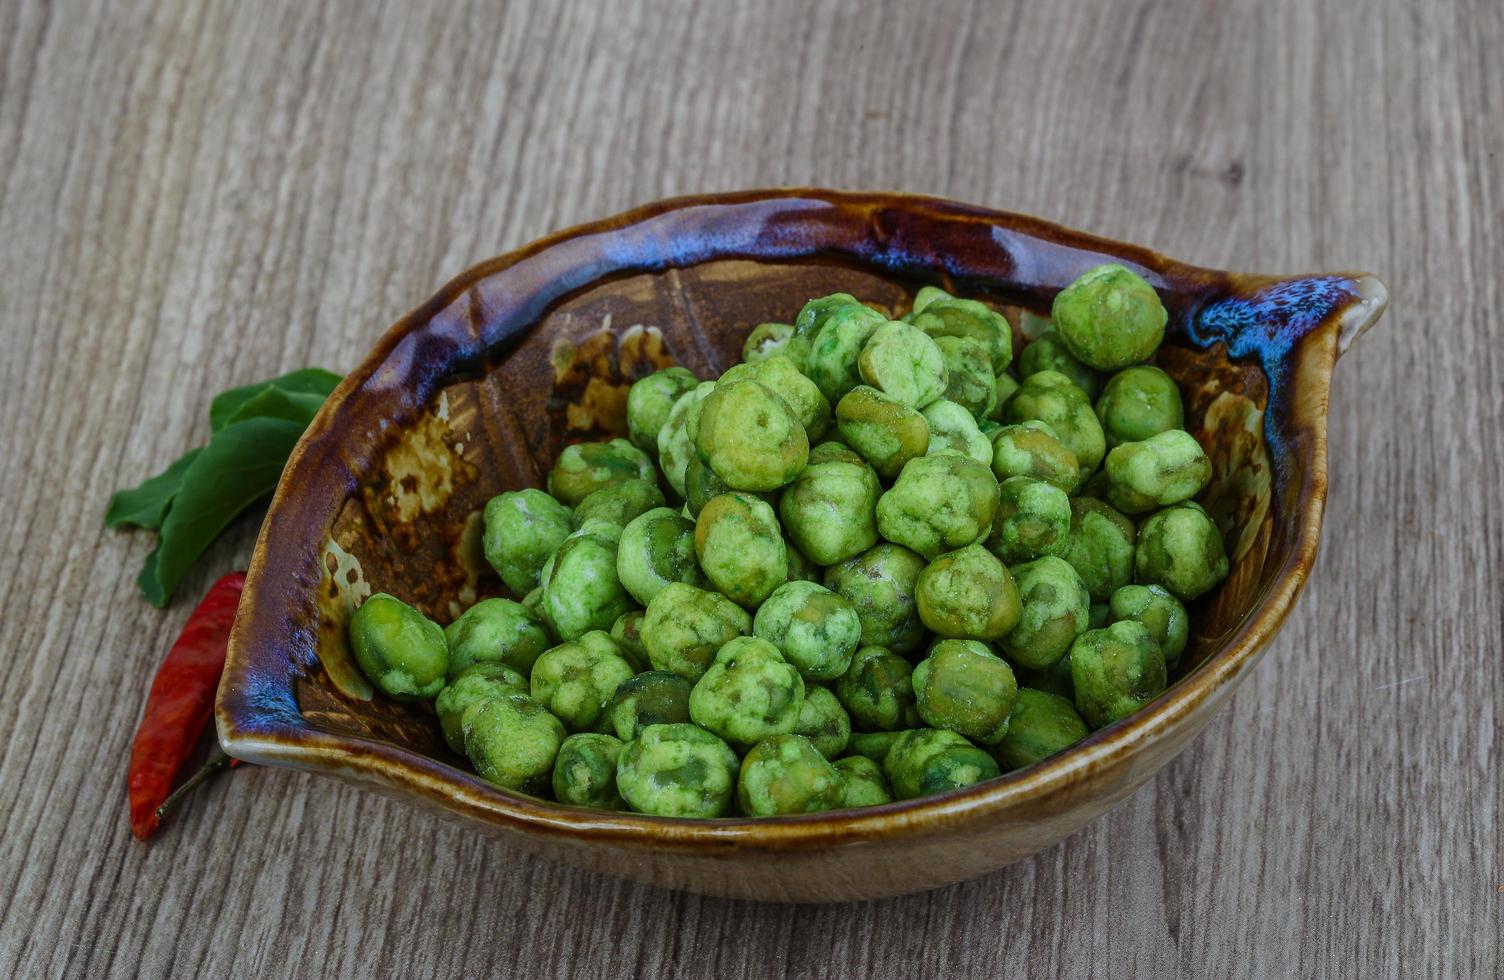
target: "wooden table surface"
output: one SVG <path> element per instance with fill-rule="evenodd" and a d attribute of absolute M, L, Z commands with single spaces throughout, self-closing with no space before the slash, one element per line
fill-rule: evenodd
<path fill-rule="evenodd" d="M 827 976 L 1496 976 L 1504 956 L 1504 519 L 1504 121 L 1504 6 L 1496 0 L 1136 0 L 1130 3 L 836 2 L 235 3 L 176 0 L 139 4 L 5 0 L 0 7 L 0 307 L 5 519 L 0 534 L 0 976 Z M 906 189 L 1039 214 L 1210 265 L 1281 272 L 1357 267 L 1379 273 L 1393 290 L 1389 315 L 1340 364 L 1331 407 L 1331 491 L 1322 557 L 1290 622 L 1233 702 L 1187 752 L 1117 810 L 1058 846 L 985 879 L 918 896 L 850 907 L 761 906 L 657 891 L 543 863 L 364 791 L 289 771 L 244 767 L 201 792 L 149 847 L 129 837 L 123 769 L 150 673 L 210 577 L 247 561 L 258 517 L 243 518 L 185 582 L 182 600 L 163 613 L 141 600 L 133 581 L 151 536 L 102 530 L 104 502 L 204 437 L 206 402 L 216 390 L 307 364 L 349 369 L 385 326 L 467 265 L 561 227 L 674 193 L 789 184 Z"/>

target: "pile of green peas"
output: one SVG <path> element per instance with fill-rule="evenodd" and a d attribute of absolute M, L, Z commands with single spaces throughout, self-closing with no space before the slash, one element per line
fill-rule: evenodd
<path fill-rule="evenodd" d="M 792 324 L 762 323 L 747 338 L 741 362 L 711 382 L 673 366 L 635 382 L 626 403 L 629 438 L 567 446 L 540 489 L 501 493 L 484 508 L 485 557 L 515 596 L 480 600 L 444 629 L 392 595 L 371 595 L 349 623 L 354 657 L 374 685 L 394 699 L 431 699 L 446 742 L 491 783 L 566 804 L 680 817 L 768 816 L 872 805 L 952 790 L 1039 762 L 1159 697 L 1188 642 L 1187 603 L 1214 588 L 1229 572 L 1220 531 L 1193 498 L 1211 479 L 1211 461 L 1184 426 L 1177 385 L 1148 361 L 1162 341 L 1167 315 L 1153 288 L 1128 268 L 1108 264 L 1089 271 L 1057 295 L 1049 326 L 1013 364 L 1011 326 L 989 306 L 926 286 L 897 321 L 842 293 L 810 300 Z"/>

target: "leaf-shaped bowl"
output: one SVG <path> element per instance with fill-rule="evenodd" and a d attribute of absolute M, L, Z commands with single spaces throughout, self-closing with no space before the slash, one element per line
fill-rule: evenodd
<path fill-rule="evenodd" d="M 721 895 L 773 900 L 850 900 L 916 891 L 983 874 L 1058 841 L 1129 794 L 1183 749 L 1227 699 L 1291 609 L 1316 554 L 1326 487 L 1326 411 L 1331 371 L 1340 352 L 1383 312 L 1387 293 L 1374 277 L 1358 274 L 1274 277 L 1211 271 L 1027 217 L 922 197 L 794 189 L 672 199 L 555 235 L 463 273 L 389 330 L 331 397 L 291 457 L 260 534 L 218 697 L 217 725 L 224 748 L 238 758 L 332 774 L 433 809 L 530 852 L 659 885 Z M 1136 714 L 1033 767 L 948 794 L 865 809 L 770 819 L 679 820 L 567 808 L 486 784 L 445 747 L 429 708 L 374 697 L 350 658 L 344 631 L 353 604 L 373 590 L 398 594 L 445 624 L 478 598 L 504 590 L 480 556 L 480 508 L 502 489 L 537 486 L 563 443 L 623 430 L 625 388 L 637 377 L 675 360 L 708 377 L 732 364 L 753 324 L 791 319 L 806 298 L 840 290 L 902 311 L 917 287 L 931 282 L 996 305 L 1017 324 L 1024 310 L 1046 315 L 1054 294 L 1083 271 L 1104 261 L 1121 261 L 1155 285 L 1170 312 L 1170 335 L 1156 359 L 1183 387 L 1189 428 L 1210 452 L 1216 472 L 1200 499 L 1222 527 L 1233 563 L 1227 583 L 1194 606 L 1192 642 L 1169 692 Z"/>

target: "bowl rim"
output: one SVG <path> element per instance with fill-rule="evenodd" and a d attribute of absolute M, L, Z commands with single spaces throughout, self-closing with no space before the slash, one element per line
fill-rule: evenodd
<path fill-rule="evenodd" d="M 1266 592 L 1220 649 L 1135 715 L 1098 730 L 1077 745 L 1033 766 L 951 792 L 870 807 L 782 817 L 690 819 L 576 808 L 508 792 L 450 764 L 383 741 L 316 730 L 295 712 L 269 706 L 257 657 L 271 656 L 274 640 L 253 634 L 260 617 L 246 614 L 260 604 L 289 602 L 297 585 L 277 582 L 269 555 L 273 532 L 292 533 L 312 502 L 295 500 L 293 488 L 306 470 L 325 462 L 324 443 L 339 440 L 334 425 L 352 393 L 373 381 L 399 345 L 475 285 L 503 270 L 571 240 L 626 232 L 661 215 L 692 208 L 809 201 L 836 207 L 888 208 L 987 223 L 1034 238 L 1084 248 L 1161 273 L 1214 278 L 1243 295 L 1295 278 L 1228 273 L 1177 262 L 1144 247 L 1087 234 L 1031 216 L 968 205 L 926 195 L 886 192 L 849 192 L 798 187 L 683 196 L 652 202 L 614 216 L 569 227 L 466 269 L 384 332 L 367 356 L 341 381 L 288 459 L 257 541 L 215 706 L 216 723 L 222 748 L 238 759 L 338 774 L 423 798 L 462 815 L 529 834 L 649 847 L 719 845 L 791 848 L 827 846 L 843 838 L 887 837 L 975 821 L 1078 785 L 1183 721 L 1251 666 L 1259 650 L 1285 622 L 1316 558 L 1326 491 L 1326 410 L 1331 368 L 1340 352 L 1384 311 L 1388 294 L 1377 278 L 1363 273 L 1332 273 L 1350 284 L 1353 299 L 1332 309 L 1294 339 L 1279 356 L 1299 383 L 1290 391 L 1286 446 L 1298 454 L 1303 478 L 1296 499 L 1297 541 Z M 355 478 L 344 471 L 344 486 L 329 480 L 329 492 L 348 492 Z M 737 256 L 712 254 L 675 265 Z"/>

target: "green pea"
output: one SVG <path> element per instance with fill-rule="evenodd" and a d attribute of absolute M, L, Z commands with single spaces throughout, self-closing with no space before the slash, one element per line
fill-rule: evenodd
<path fill-rule="evenodd" d="M 525 674 L 531 671 L 533 662 L 552 644 L 548 632 L 539 617 L 520 603 L 501 598 L 491 598 L 475 603 L 443 630 L 448 649 L 448 679 L 452 681 L 474 664 L 490 662 L 503 664 Z"/>
<path fill-rule="evenodd" d="M 738 782 L 738 800 L 743 813 L 754 817 L 816 812 L 834 809 L 843 804 L 844 788 L 841 775 L 808 739 L 796 734 L 772 736 L 753 747 L 742 762 Z"/>
<path fill-rule="evenodd" d="M 834 760 L 833 765 L 843 778 L 842 807 L 852 808 L 879 805 L 892 802 L 892 795 L 879 764 L 871 759 L 858 755 Z"/>
<path fill-rule="evenodd" d="M 596 630 L 545 652 L 534 665 L 531 676 L 531 697 L 555 714 L 569 731 L 602 731 L 611 727 L 606 708 L 618 687 L 634 675 L 634 671 L 607 632 Z"/>
<path fill-rule="evenodd" d="M 706 380 L 680 397 L 674 404 L 658 435 L 658 460 L 665 480 L 676 495 L 682 498 L 686 495 L 685 475 L 689 460 L 696 455 L 695 441 L 687 428 L 691 409 L 697 409 L 716 387 L 716 382 Z"/>
<path fill-rule="evenodd" d="M 997 483 L 988 467 L 972 459 L 953 455 L 919 457 L 907 464 L 892 487 L 879 498 L 877 509 L 878 530 L 888 541 L 905 546 L 932 560 L 941 553 L 981 541 L 986 537 L 998 505 Z"/>
<path fill-rule="evenodd" d="M 883 731 L 917 727 L 919 721 L 911 678 L 912 668 L 909 662 L 879 646 L 868 646 L 857 650 L 847 671 L 835 682 L 835 693 L 854 723 L 862 729 Z"/>
<path fill-rule="evenodd" d="M 718 385 L 729 385 L 742 380 L 756 381 L 783 399 L 805 430 L 808 438 L 812 441 L 823 436 L 831 423 L 831 405 L 819 388 L 802 373 L 796 363 L 785 356 L 771 356 L 757 362 L 733 366 L 718 379 Z"/>
<path fill-rule="evenodd" d="M 655 670 L 672 672 L 692 682 L 700 679 L 710 665 L 717 651 L 734 637 L 749 633 L 752 625 L 751 615 L 724 596 L 682 583 L 673 583 L 661 590 L 648 604 L 641 629 L 645 648 Z"/>
<path fill-rule="evenodd" d="M 464 711 L 477 702 L 511 693 L 527 694 L 528 682 L 524 676 L 506 665 L 495 662 L 482 662 L 473 665 L 458 674 L 437 695 L 434 705 L 446 743 L 458 754 L 465 754 L 464 738 L 461 722 Z"/>
<path fill-rule="evenodd" d="M 617 689 L 608 708 L 608 714 L 615 733 L 624 742 L 634 740 L 648 725 L 686 723 L 690 721 L 688 705 L 692 684 L 681 676 L 666 671 L 654 670 L 641 673 L 623 682 Z"/>
<path fill-rule="evenodd" d="M 707 582 L 694 551 L 694 524 L 665 506 L 648 511 L 635 518 L 623 528 L 617 550 L 616 573 L 621 584 L 636 601 L 645 605 L 667 586 L 676 582 L 702 587 Z"/>
<path fill-rule="evenodd" d="M 1102 387 L 1102 377 L 1100 373 L 1082 363 L 1069 351 L 1057 330 L 1050 328 L 1029 344 L 1025 349 L 1019 359 L 1018 369 L 1021 377 L 1025 378 L 1045 370 L 1054 371 L 1064 375 L 1094 399 Z"/>
<path fill-rule="evenodd" d="M 991 406 L 986 413 L 987 419 L 1000 422 L 1003 418 L 1006 405 L 1017 392 L 1020 387 L 1019 381 L 1012 376 L 1004 373 L 999 373 L 996 378 Z"/>
<path fill-rule="evenodd" d="M 629 389 L 626 404 L 626 419 L 630 441 L 638 448 L 651 455 L 658 453 L 658 435 L 667 421 L 672 408 L 679 398 L 696 387 L 699 382 L 692 372 L 683 367 L 670 366 L 639 379 Z"/>
<path fill-rule="evenodd" d="M 1009 477 L 998 485 L 996 514 L 985 547 L 1004 562 L 1010 564 L 1063 553 L 1068 545 L 1071 516 L 1070 501 L 1065 492 L 1054 485 L 1027 477 Z"/>
<path fill-rule="evenodd" d="M 895 478 L 909 461 L 925 454 L 929 444 L 929 426 L 923 415 L 911 407 L 873 388 L 863 385 L 852 388 L 836 406 L 837 425 L 843 440 L 885 479 Z"/>
<path fill-rule="evenodd" d="M 835 311 L 848 307 L 858 307 L 862 305 L 852 294 L 837 292 L 826 296 L 812 299 L 807 302 L 797 315 L 793 327 L 793 335 L 798 336 L 814 336 Z"/>
<path fill-rule="evenodd" d="M 585 497 L 575 509 L 573 519 L 576 527 L 582 526 L 586 520 L 601 520 L 623 527 L 636 517 L 652 509 L 664 507 L 665 499 L 656 483 L 648 480 L 633 479 L 621 482 L 594 492 Z"/>
<path fill-rule="evenodd" d="M 884 760 L 883 767 L 895 798 L 908 799 L 946 792 L 999 776 L 998 765 L 992 756 L 955 732 L 941 729 L 923 728 L 905 732 L 897 738 Z"/>
<path fill-rule="evenodd" d="M 1108 494 L 1112 504 L 1125 513 L 1139 514 L 1190 499 L 1206 485 L 1212 474 L 1211 462 L 1196 439 L 1184 430 L 1164 431 L 1139 442 L 1123 443 L 1108 453 L 1105 466 L 1109 481 Z"/>
<path fill-rule="evenodd" d="M 1162 343 L 1168 315 L 1154 289 L 1142 278 L 1120 264 L 1107 264 L 1089 270 L 1056 295 L 1052 308 L 1052 319 L 1063 341 L 1073 355 L 1088 366 L 1100 370 L 1114 370 L 1146 360 Z"/>
<path fill-rule="evenodd" d="M 1159 585 L 1125 585 L 1112 593 L 1109 604 L 1109 613 L 1112 621 L 1132 620 L 1144 625 L 1160 647 L 1168 670 L 1178 665 L 1188 641 L 1189 629 L 1187 612 L 1179 600 Z"/>
<path fill-rule="evenodd" d="M 789 537 L 811 559 L 821 565 L 834 565 L 864 551 L 877 542 L 876 503 L 882 489 L 877 474 L 862 458 L 839 443 L 822 443 L 811 451 L 809 466 L 784 489 L 779 501 L 779 513 Z"/>
<path fill-rule="evenodd" d="M 729 384 L 719 384 L 703 401 L 694 445 L 701 458 L 727 485 L 739 490 L 766 491 L 781 487 L 799 474 L 807 460 L 809 445 L 805 430 L 785 400 L 757 381 L 737 381 Z"/>
<path fill-rule="evenodd" d="M 942 295 L 930 298 L 920 306 L 916 296 L 916 304 L 909 317 L 911 323 L 933 338 L 947 337 L 966 337 L 980 342 L 988 349 L 995 374 L 1001 374 L 1012 360 L 1012 343 L 1011 328 L 1005 318 L 978 301 Z"/>
<path fill-rule="evenodd" d="M 1102 425 L 1109 448 L 1125 443 L 1144 440 L 1161 432 L 1184 428 L 1184 413 L 1181 395 L 1174 381 L 1161 369 L 1146 364 L 1123 369 L 1109 379 L 1095 405 L 1095 411 Z"/>
<path fill-rule="evenodd" d="M 689 703 L 691 719 L 699 726 L 734 744 L 749 746 L 774 735 L 793 733 L 805 695 L 805 685 L 798 672 L 771 643 L 754 637 L 736 637 L 719 650 L 714 661 L 692 690 Z"/>
<path fill-rule="evenodd" d="M 1159 584 L 1181 601 L 1189 601 L 1206 593 L 1227 577 L 1229 566 L 1221 535 L 1209 516 L 1199 505 L 1188 501 L 1165 508 L 1149 517 L 1140 525 L 1135 555 L 1135 576 L 1139 584 Z"/>
<path fill-rule="evenodd" d="M 1004 772 L 1031 766 L 1076 744 L 1090 733 L 1071 701 L 1051 693 L 1025 687 L 1019 689 L 1006 735 L 994 748 L 994 754 Z"/>
<path fill-rule="evenodd" d="M 883 315 L 861 305 L 844 305 L 830 311 L 809 336 L 809 349 L 805 359 L 805 370 L 831 404 L 835 404 L 861 382 L 858 363 L 861 352 L 875 332 L 888 321 Z M 800 325 L 796 321 L 796 334 Z"/>
<path fill-rule="evenodd" d="M 616 785 L 617 763 L 624 746 L 620 740 L 610 735 L 597 733 L 580 733 L 569 736 L 561 745 L 554 763 L 552 782 L 555 798 L 559 803 L 609 810 L 622 810 L 626 808 Z"/>
<path fill-rule="evenodd" d="M 566 735 L 562 723 L 534 699 L 523 694 L 507 694 L 474 702 L 461 715 L 461 725 L 466 753 L 482 778 L 496 785 L 534 795 L 542 795 L 548 789 L 554 761 Z"/>
<path fill-rule="evenodd" d="M 617 764 L 617 787 L 625 802 L 634 811 L 663 816 L 691 818 L 709 818 L 723 815 L 730 804 L 736 784 L 739 763 L 733 750 L 718 737 L 691 724 L 649 725 L 623 748 Z"/>
<path fill-rule="evenodd" d="M 1073 492 L 1080 481 L 1080 466 L 1073 452 L 1062 443 L 1047 424 L 1036 420 L 1029 420 L 1021 423 L 1000 427 L 992 436 L 992 470 L 999 481 L 1021 476 L 1044 481 L 1067 493 Z"/>
<path fill-rule="evenodd" d="M 1028 687 L 1056 695 L 1074 703 L 1075 692 L 1071 672 L 1071 660 L 1068 652 L 1051 666 L 1036 670 L 1020 666 L 1016 672 L 1021 683 Z"/>
<path fill-rule="evenodd" d="M 1105 436 L 1086 393 L 1062 374 L 1052 371 L 1042 371 L 1025 378 L 1018 391 L 1007 401 L 1002 420 L 1013 423 L 1037 420 L 1046 423 L 1057 438 L 1076 457 L 1079 468 L 1078 483 L 1088 478 L 1101 462 L 1106 452 Z"/>
<path fill-rule="evenodd" d="M 929 428 L 928 455 L 948 453 L 964 456 L 974 460 L 984 466 L 990 466 L 992 461 L 992 445 L 990 439 L 983 435 L 975 419 L 970 412 L 959 404 L 942 399 L 933 402 L 921 411 Z"/>
<path fill-rule="evenodd" d="M 542 491 L 532 488 L 500 494 L 489 501 L 484 509 L 483 549 L 486 559 L 513 593 L 521 596 L 537 586 L 542 566 L 574 528 L 571 510 Z"/>
<path fill-rule="evenodd" d="M 925 628 L 918 616 L 914 592 L 918 577 L 927 564 L 921 556 L 901 546 L 881 541 L 872 548 L 827 570 L 825 585 L 851 602 L 862 625 L 861 644 L 885 647 L 900 654 L 916 647 Z"/>
<path fill-rule="evenodd" d="M 837 698 L 828 688 L 811 684 L 807 686 L 794 733 L 810 740 L 822 755 L 832 760 L 846 750 L 851 734 L 850 717 Z"/>
<path fill-rule="evenodd" d="M 710 582 L 727 597 L 749 609 L 754 609 L 785 581 L 788 567 L 786 548 L 775 514 L 766 502 L 746 494 L 729 493 L 713 498 L 701 511 L 695 527 L 695 546 L 700 565 Z"/>
<path fill-rule="evenodd" d="M 940 556 L 925 569 L 917 581 L 915 594 L 919 615 L 925 626 L 942 637 L 994 641 L 1001 639 L 1016 625 L 1020 614 L 1020 601 L 1013 578 L 1004 565 L 982 546 L 973 545 Z"/>
<path fill-rule="evenodd" d="M 800 581 L 787 583 L 778 587 L 757 610 L 753 624 L 753 634 L 773 644 L 807 680 L 833 680 L 845 672 L 861 637 L 861 624 L 855 609 L 847 599 L 816 583 Z"/>
<path fill-rule="evenodd" d="M 616 643 L 619 653 L 633 668 L 636 673 L 647 670 L 651 667 L 641 636 L 641 625 L 646 613 L 642 610 L 633 609 L 625 613 L 614 622 L 609 632 L 611 639 Z"/>
<path fill-rule="evenodd" d="M 1168 685 L 1165 661 L 1159 646 L 1144 624 L 1125 619 L 1102 629 L 1088 631 L 1076 639 L 1070 651 L 1076 706 L 1087 723 L 1095 729 L 1129 716 L 1163 693 Z"/>
<path fill-rule="evenodd" d="M 913 729 L 896 730 L 865 733 L 853 733 L 848 746 L 848 757 L 855 756 L 869 759 L 881 765 L 886 758 L 891 748 L 905 732 Z M 917 712 L 915 712 L 914 724 L 918 726 Z"/>
<path fill-rule="evenodd" d="M 803 581 L 819 583 L 823 577 L 823 570 L 806 556 L 791 542 L 785 539 L 785 548 L 787 556 L 787 570 L 786 577 L 788 582 Z"/>
<path fill-rule="evenodd" d="M 543 589 L 542 608 L 545 617 L 561 639 L 572 640 L 592 630 L 608 630 L 619 616 L 630 608 L 633 601 L 617 577 L 618 545 L 623 532 L 621 527 L 604 521 L 590 520 L 566 539 L 545 565 L 541 576 Z"/>
<path fill-rule="evenodd" d="M 994 401 L 998 394 L 996 377 L 991 364 L 990 353 L 986 345 L 980 341 L 970 337 L 942 336 L 933 340 L 941 353 L 946 370 L 947 384 L 943 395 L 945 399 L 960 405 L 977 418 L 982 418 L 995 408 Z"/>
<path fill-rule="evenodd" d="M 348 635 L 356 662 L 371 683 L 389 697 L 402 701 L 432 698 L 444 688 L 448 665 L 448 651 L 443 629 L 411 606 L 386 593 L 377 593 L 368 597 L 354 613 L 349 624 Z"/>
<path fill-rule="evenodd" d="M 1094 601 L 1105 601 L 1119 588 L 1132 581 L 1134 556 L 1137 533 L 1133 522 L 1106 503 L 1090 498 L 1078 497 L 1070 500 L 1071 515 L 1068 542 L 1061 556 L 1075 569 Z"/>
<path fill-rule="evenodd" d="M 1001 642 L 1003 650 L 1013 662 L 1022 667 L 1038 670 L 1051 666 L 1070 649 L 1075 638 L 1087 629 L 1090 612 L 1090 594 L 1071 565 L 1058 557 L 1045 557 L 1011 568 L 1020 597 L 1022 608 L 1018 624 Z"/>
<path fill-rule="evenodd" d="M 792 324 L 766 322 L 756 325 L 749 334 L 742 348 L 742 358 L 745 363 L 756 363 L 769 357 L 781 355 L 786 356 L 788 342 L 793 337 L 794 328 Z"/>
<path fill-rule="evenodd" d="M 1017 693 L 1016 681 L 1010 666 L 980 642 L 969 640 L 942 640 L 934 646 L 929 656 L 914 668 L 912 680 L 920 716 L 931 727 L 954 731 L 984 744 L 996 744 L 1008 730 L 1008 721 Z"/>
<path fill-rule="evenodd" d="M 858 369 L 863 382 L 912 408 L 921 409 L 942 396 L 948 383 L 944 358 L 934 340 L 921 330 L 901 321 L 888 321 L 873 332 L 858 358 Z"/>
<path fill-rule="evenodd" d="M 606 442 L 579 443 L 565 447 L 547 478 L 547 491 L 561 502 L 572 507 L 578 504 L 593 492 L 630 479 L 655 480 L 655 470 L 651 459 L 625 439 L 616 438 Z"/>

